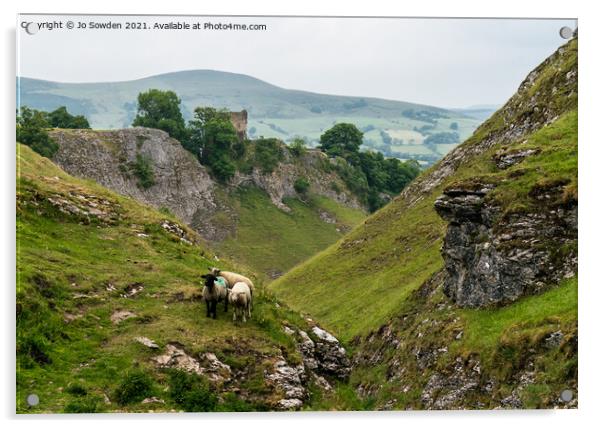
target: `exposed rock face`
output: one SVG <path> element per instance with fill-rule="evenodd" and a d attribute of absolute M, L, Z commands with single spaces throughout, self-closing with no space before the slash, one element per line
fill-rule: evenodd
<path fill-rule="evenodd" d="M 474 157 L 484 152 L 495 145 L 503 146 L 517 140 L 554 121 L 565 111 L 570 108 L 573 101 L 564 103 L 550 102 L 550 96 L 569 98 L 573 97 L 576 106 L 576 101 L 578 74 L 577 68 L 563 70 L 564 63 L 569 47 L 563 46 L 531 72 L 521 84 L 516 92 L 501 109 L 497 111 L 491 119 L 496 119 L 506 125 L 496 130 L 487 133 L 485 137 L 457 147 L 442 159 L 435 169 L 430 172 L 419 177 L 402 191 L 401 196 L 412 204 L 422 199 L 423 195 L 429 192 L 439 185 L 448 177 L 454 174 L 460 165 L 466 160 Z M 553 66 L 558 72 L 549 77 L 545 86 L 537 87 L 538 79 Z M 480 129 L 476 129 L 475 136 L 479 133 Z"/>
<path fill-rule="evenodd" d="M 492 188 L 491 184 L 476 189 L 473 184 L 468 188 L 449 188 L 435 203 L 436 210 L 449 224 L 442 251 L 447 273 L 443 292 L 460 306 L 477 307 L 513 301 L 525 294 L 532 294 L 541 290 L 544 285 L 554 283 L 563 278 L 573 276 L 577 269 L 577 258 L 575 252 L 557 258 L 557 252 L 564 246 L 577 243 L 577 205 L 549 207 L 544 201 L 558 199 L 556 194 L 560 189 L 548 189 L 540 210 L 527 213 L 518 213 L 502 216 L 498 207 L 488 202 L 486 195 Z"/>
<path fill-rule="evenodd" d="M 214 353 L 209 353 L 202 354 L 197 358 L 190 355 L 185 351 L 182 345 L 175 343 L 171 343 L 166 346 L 166 350 L 165 354 L 155 357 L 152 359 L 158 367 L 165 368 L 174 368 L 188 372 L 206 376 L 213 384 L 219 384 L 231 380 L 231 368 L 227 365 L 218 360 Z"/>
<path fill-rule="evenodd" d="M 208 240 L 222 241 L 233 232 L 220 221 L 213 221 L 213 216 L 218 213 L 229 218 L 232 229 L 236 227 L 237 219 L 233 209 L 217 196 L 217 190 L 229 191 L 240 186 L 253 185 L 267 192 L 272 202 L 282 210 L 289 211 L 282 198 L 298 196 L 293 184 L 298 177 L 308 178 L 313 193 L 325 196 L 349 207 L 361 209 L 361 203 L 347 191 L 335 192 L 330 183 L 337 182 L 340 188 L 346 188 L 336 174 L 327 172 L 320 166 L 322 162 L 328 162 L 320 151 L 311 150 L 293 162 L 290 153 L 285 150 L 284 159 L 270 175 L 256 168 L 247 174 L 237 173 L 227 186 L 217 184 L 210 176 L 206 168 L 176 140 L 161 130 L 136 127 L 127 129 L 106 131 L 84 130 L 54 130 L 49 133 L 60 147 L 53 160 L 67 172 L 76 176 L 91 179 L 112 190 L 157 208 L 166 208 Z M 112 219 L 114 214 L 98 201 L 82 201 L 75 205 L 61 201 L 55 202 L 59 208 L 87 216 Z M 138 157 L 147 158 L 152 166 L 155 183 L 146 189 L 140 186 L 132 167 Z M 171 233 L 178 234 L 184 240 L 190 240 L 182 231 L 172 230 L 174 225 L 168 225 Z M 240 124 L 242 133 L 244 121 L 241 115 Z"/>
<path fill-rule="evenodd" d="M 266 378 L 267 382 L 282 393 L 285 396 L 277 402 L 277 407 L 284 410 L 291 410 L 300 408 L 303 404 L 303 400 L 307 397 L 307 392 L 303 384 L 305 373 L 303 365 L 292 367 L 288 364 L 284 358 L 280 357 L 273 364 L 272 372 L 266 374 Z"/>

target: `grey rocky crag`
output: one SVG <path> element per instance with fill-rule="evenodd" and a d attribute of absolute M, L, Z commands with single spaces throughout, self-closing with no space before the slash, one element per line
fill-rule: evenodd
<path fill-rule="evenodd" d="M 123 195 L 128 196 L 159 209 L 166 208 L 208 240 L 223 240 L 234 231 L 224 228 L 223 221 L 213 222 L 212 217 L 218 213 L 230 217 L 230 223 L 235 224 L 237 220 L 233 209 L 227 205 L 219 195 L 223 189 L 227 192 L 246 185 L 253 185 L 265 191 L 274 205 L 285 211 L 289 210 L 282 199 L 297 196 L 294 184 L 297 178 L 304 177 L 309 180 L 312 192 L 353 208 L 362 209 L 361 203 L 349 191 L 334 191 L 331 183 L 337 183 L 340 190 L 346 187 L 334 172 L 326 172 L 321 166 L 326 160 L 324 154 L 310 149 L 302 157 L 294 159 L 288 151 L 284 150 L 284 160 L 270 173 L 265 173 L 257 168 L 246 174 L 237 172 L 229 184 L 224 186 L 213 180 L 205 167 L 198 162 L 193 154 L 184 149 L 180 143 L 161 130 L 135 127 L 126 129 L 105 131 L 91 130 L 51 130 L 51 137 L 59 144 L 59 149 L 52 160 L 71 175 L 94 180 L 100 184 Z M 138 156 L 148 159 L 153 168 L 154 184 L 147 188 L 140 186 L 131 166 L 136 161 Z"/>
<path fill-rule="evenodd" d="M 443 292 L 461 307 L 476 307 L 511 302 L 523 295 L 540 292 L 545 286 L 574 275 L 577 269 L 576 243 L 577 239 L 577 203 L 558 206 L 547 202 L 558 200 L 563 186 L 551 187 L 531 196 L 542 205 L 534 212 L 502 214 L 500 208 L 486 198 L 493 185 L 475 186 L 474 183 L 465 188 L 456 186 L 445 190 L 444 194 L 436 200 L 435 207 L 440 216 L 449 222 L 442 250 L 447 275 Z M 566 253 L 559 257 L 558 251 Z"/>

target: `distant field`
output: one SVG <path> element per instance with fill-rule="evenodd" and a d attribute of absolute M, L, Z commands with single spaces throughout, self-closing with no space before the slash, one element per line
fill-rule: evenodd
<path fill-rule="evenodd" d="M 458 133 L 460 141 L 465 140 L 484 119 L 468 116 L 462 112 L 406 102 L 364 97 L 335 96 L 281 88 L 246 75 L 210 70 L 193 70 L 164 74 L 131 81 L 96 83 L 59 83 L 21 77 L 17 81 L 18 104 L 48 111 L 65 105 L 71 113 L 86 115 L 94 129 L 112 129 L 129 127 L 136 113 L 136 100 L 138 94 L 151 88 L 174 91 L 182 100 L 181 109 L 186 120 L 191 119 L 195 108 L 199 106 L 210 106 L 234 111 L 247 110 L 249 119 L 248 128 L 250 137 L 257 138 L 261 136 L 278 138 L 286 142 L 296 137 L 304 137 L 312 147 L 317 145 L 322 134 L 336 123 L 352 123 L 365 133 L 366 147 L 380 151 L 387 156 L 394 156 L 397 150 L 390 150 L 381 137 L 381 131 L 386 131 L 393 140 L 420 143 L 429 134 L 454 131 Z M 439 158 L 442 150 L 425 152 L 418 150 L 419 154 Z M 416 149 L 409 149 L 405 153 L 413 153 Z"/>

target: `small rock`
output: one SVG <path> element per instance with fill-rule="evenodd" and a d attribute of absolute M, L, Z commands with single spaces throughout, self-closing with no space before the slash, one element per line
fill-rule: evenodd
<path fill-rule="evenodd" d="M 132 312 L 125 310 L 120 310 L 113 313 L 110 318 L 113 324 L 118 324 L 126 319 L 136 317 L 137 315 Z"/>
<path fill-rule="evenodd" d="M 159 349 L 159 346 L 152 340 L 146 337 L 136 337 L 134 340 L 149 348 L 154 349 Z"/>
<path fill-rule="evenodd" d="M 163 404 L 165 403 L 164 400 L 158 398 L 153 396 L 154 397 L 149 397 L 144 399 L 142 402 L 142 404 L 146 404 L 159 403 Z"/>

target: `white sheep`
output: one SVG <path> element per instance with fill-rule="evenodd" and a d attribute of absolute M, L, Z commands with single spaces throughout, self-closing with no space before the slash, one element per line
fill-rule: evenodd
<path fill-rule="evenodd" d="M 216 276 L 222 276 L 227 282 L 230 289 L 238 282 L 242 282 L 246 283 L 249 287 L 252 297 L 254 294 L 254 285 L 252 281 L 248 278 L 240 274 L 232 272 L 226 271 L 222 271 L 218 268 L 212 267 L 214 268 L 210 268 L 211 273 Z"/>
<path fill-rule="evenodd" d="M 240 317 L 244 323 L 246 319 L 251 317 L 251 312 L 252 296 L 250 288 L 245 282 L 236 282 L 230 291 L 228 298 L 230 303 L 234 308 L 233 321 L 236 321 Z"/>
<path fill-rule="evenodd" d="M 229 291 L 227 287 L 222 285 L 218 281 L 216 276 L 212 274 L 207 274 L 201 276 L 205 281 L 202 291 L 202 295 L 203 299 L 206 303 L 207 310 L 206 315 L 208 317 L 213 316 L 214 320 L 216 318 L 218 301 L 224 301 L 225 305 L 225 313 L 228 309 L 228 297 Z"/>

